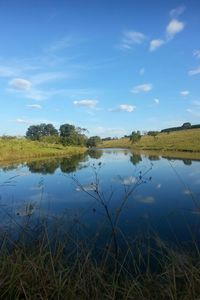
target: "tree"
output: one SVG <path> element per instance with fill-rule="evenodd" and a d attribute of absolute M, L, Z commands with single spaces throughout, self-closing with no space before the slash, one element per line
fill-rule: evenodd
<path fill-rule="evenodd" d="M 29 126 L 29 127 L 26 133 L 26 137 L 32 140 L 40 140 L 41 137 L 48 136 L 58 135 L 58 132 L 52 124 L 48 124 L 42 123 L 39 125 L 33 125 Z"/>
<path fill-rule="evenodd" d="M 186 129 L 190 129 L 192 125 L 191 124 L 190 122 L 185 122 L 182 126 L 182 128 Z"/>
<path fill-rule="evenodd" d="M 140 131 L 135 132 L 137 131 L 133 131 L 130 136 L 130 141 L 133 143 L 137 142 L 141 139 L 141 135 Z"/>
<path fill-rule="evenodd" d="M 66 124 L 62 124 L 64 125 L 61 125 L 59 130 L 60 132 L 60 136 L 63 137 L 68 137 L 76 132 L 76 129 L 74 125 Z"/>
<path fill-rule="evenodd" d="M 88 146 L 86 147 L 95 147 L 101 142 L 101 138 L 98 136 L 94 136 L 90 137 L 87 141 L 86 145 Z"/>

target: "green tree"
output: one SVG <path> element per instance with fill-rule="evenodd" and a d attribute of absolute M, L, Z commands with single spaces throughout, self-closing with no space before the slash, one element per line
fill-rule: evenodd
<path fill-rule="evenodd" d="M 101 142 L 101 138 L 98 136 L 93 136 L 89 138 L 88 137 L 87 144 L 86 142 L 87 147 L 95 147 Z"/>
<path fill-rule="evenodd" d="M 26 133 L 26 137 L 32 140 L 40 140 L 41 137 L 47 136 L 58 135 L 58 132 L 52 124 L 48 124 L 42 123 L 39 125 L 33 125 L 29 126 L 29 127 Z"/>
<path fill-rule="evenodd" d="M 133 131 L 130 136 L 130 141 L 133 143 L 137 142 L 141 139 L 141 135 L 140 131 L 135 132 L 137 131 Z"/>

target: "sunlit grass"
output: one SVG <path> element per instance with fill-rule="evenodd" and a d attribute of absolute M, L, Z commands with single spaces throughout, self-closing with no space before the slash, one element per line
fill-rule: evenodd
<path fill-rule="evenodd" d="M 109 141 L 105 141 L 99 146 L 109 148 L 109 147 L 113 148 L 114 147 L 129 148 L 141 150 L 154 150 L 163 151 L 196 152 L 200 152 L 200 129 L 192 129 L 188 130 L 178 131 L 167 133 L 160 133 L 155 137 L 146 135 L 142 137 L 140 141 L 136 143 L 132 144 L 128 138 L 123 138 Z"/>
<path fill-rule="evenodd" d="M 83 147 L 69 146 L 66 147 L 60 144 L 50 144 L 42 142 L 32 141 L 25 139 L 22 138 L 18 139 L 4 139 L 0 138 L 0 162 L 15 160 L 25 159 L 32 158 L 36 158 L 53 156 L 66 155 L 73 155 L 82 153 L 86 151 L 86 148 Z"/>

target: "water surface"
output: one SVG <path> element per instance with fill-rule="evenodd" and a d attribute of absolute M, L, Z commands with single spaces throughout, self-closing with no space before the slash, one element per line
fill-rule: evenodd
<path fill-rule="evenodd" d="M 109 223 L 105 214 L 105 209 L 98 199 L 98 191 L 109 210 L 110 216 L 114 219 L 125 197 L 129 193 L 119 217 L 118 228 L 127 236 L 133 238 L 146 227 L 157 232 L 165 239 L 172 241 L 178 238 L 184 241 L 188 241 L 194 236 L 199 238 L 200 212 L 200 162 L 186 159 L 172 159 L 164 158 L 158 155 L 143 155 L 135 154 L 125 149 L 100 149 L 89 153 L 69 158 L 51 158 L 47 160 L 40 160 L 7 166 L 0 169 L 0 213 L 1 227 L 16 227 L 26 218 L 35 219 L 43 217 L 54 218 L 65 216 L 67 226 L 77 223 L 86 231 L 92 233 L 100 231 L 105 233 L 109 231 Z"/>

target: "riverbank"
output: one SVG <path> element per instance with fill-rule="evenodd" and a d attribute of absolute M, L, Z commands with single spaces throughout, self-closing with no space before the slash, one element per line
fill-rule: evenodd
<path fill-rule="evenodd" d="M 43 158 L 49 157 L 69 155 L 69 156 L 83 153 L 87 150 L 85 147 L 71 146 L 64 146 L 60 144 L 50 144 L 36 141 L 32 141 L 25 139 L 20 138 L 20 139 L 14 138 L 16 139 L 4 139 L 0 138 L 0 164 L 8 162 L 18 161 L 22 159 L 26 159 Z"/>
<path fill-rule="evenodd" d="M 142 136 L 140 140 L 136 143 L 132 143 L 128 138 L 122 138 L 108 141 L 104 141 L 98 146 L 105 148 L 127 148 L 135 150 L 146 150 L 144 151 L 150 150 L 156 151 L 159 153 L 177 153 L 178 155 L 182 152 L 185 157 L 191 158 L 195 155 L 195 158 L 200 158 L 200 129 L 192 129 L 188 130 L 178 131 L 167 133 L 159 133 L 156 137 L 146 135 Z"/>

